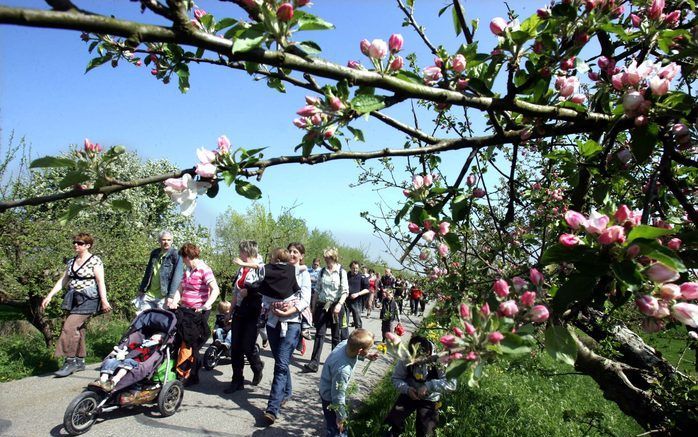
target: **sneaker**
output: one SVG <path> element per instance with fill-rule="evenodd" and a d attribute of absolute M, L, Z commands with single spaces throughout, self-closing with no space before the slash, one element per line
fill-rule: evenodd
<path fill-rule="evenodd" d="M 229 394 L 231 394 L 241 390 L 244 390 L 244 382 L 242 381 L 233 381 L 228 388 L 224 390 L 224 393 Z"/>
<path fill-rule="evenodd" d="M 263 340 L 262 345 L 263 348 L 267 348 L 269 346 L 269 342 L 267 338 L 266 340 Z"/>
<path fill-rule="evenodd" d="M 107 380 L 107 381 L 101 382 L 101 388 L 106 392 L 111 392 L 116 384 L 111 380 Z"/>
<path fill-rule="evenodd" d="M 311 361 L 303 366 L 302 371 L 305 373 L 315 373 L 317 372 L 319 367 L 317 363 L 313 361 Z"/>
<path fill-rule="evenodd" d="M 84 358 L 78 357 L 75 362 L 76 363 L 76 367 L 75 372 L 77 372 L 85 370 L 85 362 Z"/>
<path fill-rule="evenodd" d="M 273 413 L 266 411 L 265 410 L 262 420 L 265 426 L 269 426 L 275 423 L 276 419 L 276 417 Z"/>
<path fill-rule="evenodd" d="M 302 337 L 307 340 L 311 340 L 311 334 L 309 329 L 307 329 L 302 331 Z"/>
<path fill-rule="evenodd" d="M 258 372 L 254 372 L 252 381 L 252 385 L 257 386 L 261 382 L 263 375 L 264 362 L 261 362 L 261 367 Z"/>
<path fill-rule="evenodd" d="M 70 375 L 76 371 L 78 367 L 75 357 L 70 357 L 66 359 L 62 368 L 55 372 L 55 377 L 66 377 Z"/>
<path fill-rule="evenodd" d="M 88 386 L 93 387 L 99 388 L 102 389 L 102 382 L 100 379 L 96 379 L 98 380 L 93 381 L 88 384 Z"/>

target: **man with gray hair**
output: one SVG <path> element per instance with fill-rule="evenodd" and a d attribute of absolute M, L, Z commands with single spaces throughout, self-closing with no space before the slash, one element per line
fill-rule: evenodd
<path fill-rule="evenodd" d="M 173 246 L 173 233 L 164 229 L 159 235 L 160 247 L 155 249 L 151 252 L 144 276 L 139 289 L 139 294 L 134 303 L 138 309 L 138 313 L 149 308 L 167 308 L 179 286 L 183 275 L 183 263 L 177 250 Z"/>

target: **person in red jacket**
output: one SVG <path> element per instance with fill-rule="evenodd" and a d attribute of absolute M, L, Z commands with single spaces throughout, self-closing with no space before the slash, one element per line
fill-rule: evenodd
<path fill-rule="evenodd" d="M 410 307 L 411 315 L 415 316 L 418 314 L 419 304 L 423 296 L 423 292 L 416 283 L 410 288 Z"/>

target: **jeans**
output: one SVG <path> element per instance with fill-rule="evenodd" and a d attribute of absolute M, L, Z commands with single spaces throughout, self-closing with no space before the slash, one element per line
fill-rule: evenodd
<path fill-rule="evenodd" d="M 348 301 L 348 308 L 351 313 L 353 320 L 355 329 L 362 328 L 362 322 L 361 315 L 363 308 L 363 302 L 362 300 L 363 296 L 361 296 L 356 299 Z"/>
<path fill-rule="evenodd" d="M 300 323 L 292 322 L 287 322 L 287 329 L 285 337 L 281 337 L 281 327 L 279 321 L 276 326 L 272 327 L 268 325 L 266 328 L 269 342 L 274 359 L 274 371 L 272 384 L 266 411 L 278 416 L 283 401 L 291 397 L 292 393 L 292 380 L 289 366 L 293 352 L 299 341 L 301 329 Z"/>
<path fill-rule="evenodd" d="M 218 340 L 225 344 L 229 347 L 231 346 L 232 336 L 232 329 L 228 329 L 226 334 L 226 330 L 223 328 L 216 328 L 214 332 L 214 340 Z"/>
<path fill-rule="evenodd" d="M 322 403 L 323 412 L 325 420 L 326 426 L 326 437 L 347 437 L 348 435 L 346 429 L 341 433 L 338 428 L 336 423 L 337 417 L 336 412 L 330 408 L 331 402 L 321 399 Z"/>
<path fill-rule="evenodd" d="M 411 315 L 417 315 L 418 311 L 419 303 L 419 299 L 410 298 L 410 305 Z"/>

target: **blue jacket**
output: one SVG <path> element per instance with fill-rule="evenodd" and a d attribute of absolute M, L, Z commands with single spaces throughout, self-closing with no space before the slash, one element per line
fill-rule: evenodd
<path fill-rule="evenodd" d="M 163 257 L 159 272 L 161 288 L 161 296 L 170 298 L 174 297 L 182 279 L 183 273 L 183 263 L 179 254 L 175 248 L 170 248 L 165 256 Z M 157 248 L 151 252 L 148 264 L 142 281 L 139 290 L 142 292 L 146 292 L 150 286 L 152 278 L 153 266 L 161 256 L 161 249 Z"/>

